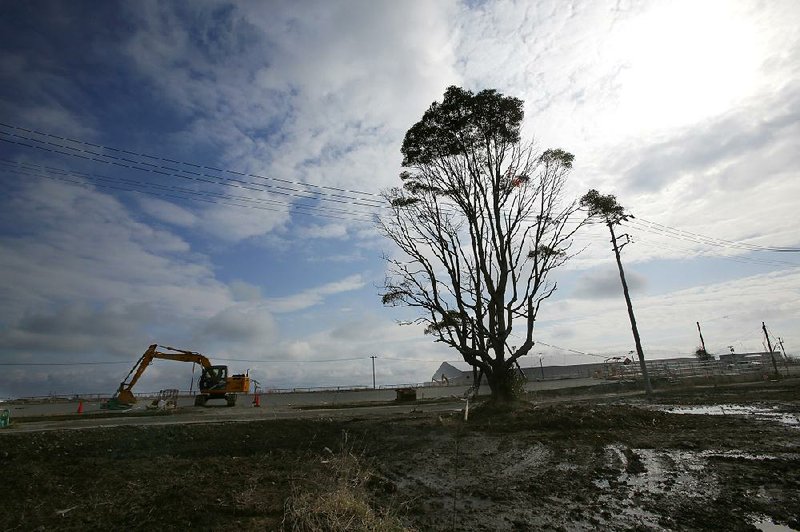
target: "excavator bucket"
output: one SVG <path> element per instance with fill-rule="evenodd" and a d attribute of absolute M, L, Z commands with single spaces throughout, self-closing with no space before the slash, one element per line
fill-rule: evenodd
<path fill-rule="evenodd" d="M 131 391 L 123 389 L 118 391 L 117 394 L 102 405 L 102 409 L 115 410 L 122 410 L 130 408 L 136 403 L 136 399 Z"/>
<path fill-rule="evenodd" d="M 125 389 L 119 391 L 116 397 L 117 401 L 122 404 L 132 406 L 137 402 L 136 398 L 130 390 Z"/>

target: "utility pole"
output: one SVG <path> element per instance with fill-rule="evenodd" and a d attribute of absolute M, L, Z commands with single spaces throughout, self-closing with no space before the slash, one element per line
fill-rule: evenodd
<path fill-rule="evenodd" d="M 375 362 L 376 356 L 375 357 L 374 355 L 369 357 L 372 359 L 372 366 L 373 384 L 373 389 L 376 389 L 375 369 Z"/>
<path fill-rule="evenodd" d="M 766 340 L 768 346 L 776 377 L 780 377 L 776 361 L 774 355 L 773 350 L 769 336 L 764 322 L 762 320 L 762 327 Z"/>
<path fill-rule="evenodd" d="M 540 364 L 541 374 L 542 382 L 545 378 L 543 368 L 543 362 L 542 364 L 543 354 L 541 353 L 539 353 L 539 358 Z"/>
<path fill-rule="evenodd" d="M 778 336 L 778 344 L 780 345 L 783 356 L 783 360 L 786 373 L 786 376 L 789 376 L 788 361 L 788 357 L 786 353 L 782 338 Z"/>
<path fill-rule="evenodd" d="M 625 214 L 624 206 L 619 205 L 614 195 L 601 195 L 596 189 L 592 189 L 579 200 L 581 207 L 587 208 L 589 217 L 600 217 L 607 225 L 611 234 L 613 248 L 618 267 L 637 352 L 644 382 L 645 392 L 649 399 L 652 395 L 652 388 L 647 370 L 640 338 L 626 281 L 619 251 L 631 240 L 626 234 L 627 242 L 619 247 L 613 226 L 629 219 L 634 215 Z"/>
<path fill-rule="evenodd" d="M 607 225 L 611 233 L 613 249 L 615 254 L 627 307 L 636 349 L 639 360 L 645 387 L 645 392 L 647 396 L 652 396 L 652 389 L 647 369 L 640 338 L 636 322 L 631 300 L 621 260 L 620 251 L 614 231 L 612 220 L 607 220 Z"/>
<path fill-rule="evenodd" d="M 783 356 L 786 361 L 788 358 L 788 356 L 786 354 L 786 353 L 783 341 L 781 337 L 778 337 L 778 344 L 780 345 Z"/>
<path fill-rule="evenodd" d="M 697 328 L 699 333 L 700 339 L 701 347 L 704 353 L 708 353 L 707 352 L 701 330 L 699 322 L 695 322 L 697 323 Z"/>

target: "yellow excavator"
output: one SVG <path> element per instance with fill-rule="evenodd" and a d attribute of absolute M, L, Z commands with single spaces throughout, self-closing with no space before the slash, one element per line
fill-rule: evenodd
<path fill-rule="evenodd" d="M 228 367 L 224 365 L 212 365 L 209 359 L 200 353 L 163 346 L 162 348 L 169 352 L 159 351 L 157 344 L 152 344 L 140 358 L 123 381 L 114 395 L 108 403 L 108 408 L 122 408 L 136 404 L 136 399 L 131 389 L 154 359 L 161 359 L 197 363 L 203 368 L 199 381 L 200 394 L 195 397 L 195 406 L 204 406 L 209 399 L 224 399 L 228 406 L 234 406 L 239 393 L 248 393 L 250 386 L 250 377 L 246 374 L 228 375 Z"/>

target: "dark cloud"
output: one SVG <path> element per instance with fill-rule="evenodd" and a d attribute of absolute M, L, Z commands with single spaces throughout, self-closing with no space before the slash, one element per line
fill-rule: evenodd
<path fill-rule="evenodd" d="M 115 304 L 90 306 L 84 303 L 75 303 L 45 312 L 27 312 L 17 320 L 0 330 L 0 356 L 6 359 L 35 354 L 35 359 L 67 361 L 72 354 L 102 353 L 102 357 L 127 353 L 127 349 L 139 339 L 147 336 L 145 332 L 147 325 L 157 314 L 148 304 L 136 304 L 123 306 Z"/>
<path fill-rule="evenodd" d="M 267 309 L 257 303 L 239 303 L 230 306 L 208 319 L 203 321 L 199 331 L 195 336 L 193 343 L 207 345 L 222 346 L 236 344 L 268 345 L 275 342 L 277 338 L 277 327 L 273 318 Z"/>
<path fill-rule="evenodd" d="M 603 299 L 617 297 L 622 297 L 622 287 L 617 269 L 603 269 L 591 271 L 577 280 L 572 296 L 581 299 Z M 647 283 L 645 277 L 628 268 L 625 271 L 626 280 L 630 292 L 634 293 L 643 291 Z"/>
<path fill-rule="evenodd" d="M 62 367 L 56 372 L 52 371 L 52 367 L 43 366 L 33 367 L 6 368 L 0 379 L 0 398 L 7 397 L 20 397 L 43 396 L 54 394 L 60 395 L 81 394 L 100 394 L 109 395 L 114 392 L 130 367 L 122 363 L 117 365 L 110 365 Z M 131 367 L 141 353 L 131 353 Z M 166 381 L 163 388 L 175 387 L 175 382 L 170 387 Z M 154 388 L 147 387 L 146 391 L 150 391 Z"/>

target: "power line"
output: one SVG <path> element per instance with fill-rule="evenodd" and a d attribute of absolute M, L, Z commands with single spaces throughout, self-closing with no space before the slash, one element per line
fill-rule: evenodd
<path fill-rule="evenodd" d="M 719 238 L 706 236 L 701 234 L 675 228 L 666 225 L 640 218 L 632 218 L 626 222 L 638 226 L 644 229 L 646 224 L 650 224 L 651 228 L 657 230 L 667 233 L 674 233 L 675 237 L 680 239 L 722 247 L 731 247 L 756 251 L 793 253 L 800 252 L 800 248 L 763 246 L 741 242 L 732 241 Z"/>
<path fill-rule="evenodd" d="M 208 200 L 201 198 L 195 198 L 172 194 L 159 193 L 145 190 L 136 190 L 129 188 L 98 183 L 91 183 L 96 187 L 127 192 L 133 192 L 150 195 L 163 198 L 179 199 L 188 200 L 235 207 L 246 208 L 276 212 L 284 212 L 283 210 L 260 206 L 250 205 L 244 205 L 219 201 Z M 59 181 L 69 184 L 85 188 L 89 188 L 88 184 L 84 182 L 49 176 L 4 169 L 0 169 L 4 171 Z M 303 214 L 315 216 L 320 216 L 337 219 L 346 219 L 346 218 L 320 213 L 309 213 L 297 210 L 297 214 Z"/>
<path fill-rule="evenodd" d="M 31 144 L 0 137 L 0 141 L 120 167 L 216 185 L 220 185 L 293 197 L 368 207 L 382 210 L 388 207 L 380 194 L 313 183 L 259 175 L 151 155 L 146 153 L 97 144 L 0 122 L 0 127 L 28 133 L 29 136 L 0 130 L 0 134 L 35 143 Z M 712 246 L 735 248 L 752 251 L 779 252 L 800 252 L 800 248 L 762 246 L 712 237 L 672 227 L 641 218 L 628 221 L 643 230 L 662 234 L 668 237 Z M 125 155 L 177 165 L 187 166 L 199 170 L 207 170 L 232 175 L 237 177 L 227 177 L 138 160 L 131 159 Z M 39 139 L 29 135 L 35 135 L 58 140 L 62 143 Z M 266 182 L 260 183 L 239 179 L 243 176 Z M 97 152 L 93 149 L 110 151 L 120 155 Z M 83 147 L 79 148 L 66 145 L 67 141 Z M 239 196 L 236 200 L 253 201 Z M 269 182 L 283 183 L 285 185 L 274 185 Z"/>
<path fill-rule="evenodd" d="M 200 183 L 219 185 L 248 190 L 264 192 L 303 199 L 314 199 L 348 205 L 355 205 L 376 208 L 385 208 L 385 201 L 381 201 L 325 192 L 305 190 L 296 186 L 307 186 L 302 182 L 293 182 L 286 180 L 278 181 L 294 183 L 295 187 L 262 183 L 169 167 L 150 165 L 146 168 L 142 166 L 121 163 L 114 160 L 110 161 L 59 150 L 50 147 L 33 145 L 15 141 L 0 137 L 0 141 L 24 146 L 45 151 L 116 166 L 132 170 L 165 176 L 171 176 Z M 230 170 L 221 170 L 211 167 L 199 167 L 211 169 L 215 171 L 234 173 L 266 180 L 279 180 L 276 178 L 268 178 L 254 174 L 244 174 Z M 45 144 L 40 140 L 0 131 L 0 135 L 9 135 Z M 111 156 L 81 150 L 102 157 L 110 158 Z M 50 142 L 46 142 L 49 146 L 68 147 Z M 149 164 L 136 161 L 146 166 Z"/>
<path fill-rule="evenodd" d="M 382 361 L 397 361 L 420 362 L 449 362 L 447 363 L 456 362 L 464 362 L 463 359 L 459 361 L 452 360 L 432 359 L 405 358 L 401 357 L 387 357 L 379 356 L 378 359 Z"/>
<path fill-rule="evenodd" d="M 8 363 L 4 362 L 0 363 L 0 366 L 69 366 L 92 365 L 101 365 L 124 364 L 131 364 L 127 361 L 112 362 L 110 361 L 102 361 L 100 362 L 73 362 L 69 363 L 47 362 L 13 363 L 15 362 Z"/>
<path fill-rule="evenodd" d="M 65 155 L 117 166 L 139 171 L 148 172 L 197 182 L 231 187 L 303 199 L 311 199 L 336 203 L 351 206 L 367 207 L 386 211 L 389 207 L 384 199 L 378 200 L 365 199 L 341 194 L 333 194 L 275 185 L 258 183 L 209 174 L 190 171 L 163 166 L 158 166 L 147 163 L 137 162 L 153 168 L 148 168 L 111 161 L 104 160 L 41 146 L 36 146 L 0 137 L 0 141 Z M 301 182 L 296 182 L 275 178 L 269 178 L 253 174 L 245 174 L 231 170 L 220 170 L 213 167 L 202 166 L 191 163 L 181 163 L 221 172 L 225 172 L 257 178 L 291 183 L 304 186 L 308 185 L 326 188 L 332 188 Z M 97 153 L 87 150 L 80 150 L 88 154 L 130 162 L 132 160 Z M 44 141 L 11 133 L 0 131 L 0 135 L 4 134 L 44 144 Z M 444 206 L 443 211 L 464 215 L 461 211 Z M 47 141 L 47 145 L 69 149 L 75 149 Z M 355 191 L 361 194 L 369 194 L 376 197 L 381 197 L 377 194 Z M 532 216 L 526 216 L 522 219 L 532 219 Z M 573 222 L 576 218 L 566 219 Z M 171 159 L 161 159 L 167 161 L 174 161 Z M 153 156 L 142 155 L 148 157 L 157 158 Z M 168 170 L 164 172 L 157 168 Z"/>
<path fill-rule="evenodd" d="M 0 122 L 0 126 L 10 129 L 51 138 L 93 148 L 98 148 L 109 151 L 175 164 L 179 164 L 202 169 L 206 169 L 240 176 L 244 176 L 296 185 L 300 185 L 317 189 L 355 194 L 382 199 L 380 195 L 375 193 L 317 184 L 306 182 L 289 180 L 281 178 L 263 176 L 256 174 L 240 172 L 228 169 L 224 169 L 161 157 L 103 145 L 91 143 L 77 139 L 65 137 Z M 59 144 L 5 132 L 0 133 L 8 135 L 13 135 L 24 139 L 48 144 L 77 151 L 77 149 Z M 102 154 L 101 156 L 127 162 L 139 163 L 142 161 L 130 161 L 126 158 Z M 93 151 L 79 150 L 85 153 L 98 155 Z"/>
<path fill-rule="evenodd" d="M 572 352 L 573 353 L 586 356 L 590 356 L 602 358 L 607 358 L 606 356 L 597 354 L 583 352 L 578 350 L 562 347 L 539 340 L 535 340 L 534 344 L 537 345 L 539 344 L 564 351 Z M 511 332 L 511 335 L 516 337 L 522 340 L 522 336 Z"/>
<path fill-rule="evenodd" d="M 291 202 L 283 202 L 273 199 L 226 194 L 216 192 L 195 190 L 169 185 L 161 185 L 133 179 L 111 177 L 100 174 L 92 174 L 48 166 L 5 159 L 0 159 L 0 163 L 8 165 L 18 165 L 11 168 L 0 167 L 1 171 L 54 180 L 77 186 L 86 187 L 86 182 L 64 178 L 64 176 L 73 176 L 90 181 L 95 187 L 145 194 L 163 198 L 188 200 L 234 207 L 247 208 L 276 212 L 286 212 L 282 209 L 266 207 L 260 204 L 268 204 L 286 207 L 293 210 L 298 214 L 369 223 L 373 223 L 378 213 L 363 212 Z M 778 266 L 786 265 L 797 266 L 794 262 L 759 259 L 752 257 L 742 257 L 716 256 L 715 258 L 741 263 L 748 263 Z M 637 227 L 637 229 L 659 236 L 709 245 L 708 243 L 672 235 L 645 227 Z M 688 248 L 679 248 L 643 242 L 645 246 L 660 249 L 666 248 L 678 251 L 695 251 Z M 60 177 L 24 171 L 34 167 L 41 171 L 55 173 Z M 174 191 L 175 193 L 154 192 L 146 188 L 152 188 L 167 191 Z M 235 200 L 259 205 L 233 203 Z M 710 252 L 699 250 L 697 254 L 706 255 Z M 120 183 L 119 187 L 104 182 Z"/>
<path fill-rule="evenodd" d="M 228 358 L 214 357 L 214 360 L 241 362 L 250 362 L 266 364 L 279 363 L 289 363 L 293 364 L 300 363 L 321 363 L 340 362 L 361 360 L 365 360 L 369 358 L 368 356 L 362 356 L 358 357 L 345 358 L 331 359 L 307 359 L 303 360 L 291 359 L 268 359 L 270 360 Z"/>
<path fill-rule="evenodd" d="M 306 199 L 311 198 L 321 200 L 388 210 L 385 199 L 379 194 L 374 193 L 315 184 L 307 182 L 295 181 L 240 172 L 150 155 L 96 144 L 2 123 L 0 126 L 16 130 L 71 142 L 82 145 L 175 164 L 189 165 L 194 168 L 290 184 L 295 187 L 272 185 L 181 169 L 99 153 L 92 150 L 82 149 L 0 130 L 0 134 L 36 143 L 41 145 L 33 145 L 0 137 L 0 141 L 16 144 L 27 147 L 130 169 L 214 184 L 267 192 Z M 297 186 L 327 189 L 353 194 L 359 194 L 367 197 L 361 198 L 348 195 L 298 189 Z M 275 189 L 292 191 L 289 193 L 276 191 Z M 252 188 L 253 185 L 270 189 Z M 61 148 L 72 151 L 63 151 L 56 148 Z M 111 161 L 96 158 L 103 157 Z M 207 177 L 218 181 L 209 181 Z M 461 214 L 459 210 L 454 210 L 457 214 Z M 309 193 L 316 196 L 308 196 Z"/>
<path fill-rule="evenodd" d="M 208 191 L 200 191 L 169 185 L 162 185 L 124 178 L 118 178 L 51 167 L 47 166 L 4 159 L 0 159 L 0 164 L 17 164 L 12 168 L 0 167 L 0 171 L 59 181 L 71 185 L 86 187 L 87 182 L 68 179 L 63 176 L 73 176 L 87 180 L 95 187 L 145 194 L 163 198 L 187 200 L 233 207 L 247 208 L 275 212 L 286 212 L 282 209 L 266 207 L 260 204 L 283 206 L 293 210 L 297 214 L 368 223 L 374 223 L 379 215 L 375 213 L 363 212 L 291 202 L 282 202 L 278 200 L 226 194 Z M 713 257 L 734 262 L 780 266 L 786 265 L 797 266 L 794 262 L 761 259 L 741 256 L 733 257 L 720 255 Z M 641 242 L 643 245 L 657 249 L 671 249 L 677 251 L 696 251 L 689 248 L 683 248 L 645 242 Z M 658 236 L 663 236 L 680 240 L 687 240 L 644 228 L 636 228 Z M 40 171 L 56 173 L 59 177 L 25 171 L 31 167 L 45 169 Z M 174 191 L 175 193 L 154 192 L 146 188 L 153 188 L 168 191 Z M 695 253 L 708 256 L 709 251 L 700 250 Z M 235 200 L 258 205 L 233 203 Z M 120 183 L 119 187 L 104 182 Z M 687 241 L 702 243 L 694 240 Z"/>
<path fill-rule="evenodd" d="M 321 363 L 340 362 L 362 360 L 369 358 L 365 356 L 359 357 L 332 359 L 298 360 L 287 359 L 269 360 L 228 358 L 214 357 L 214 360 L 237 362 L 250 362 L 267 364 L 278 363 Z M 99 361 L 95 362 L 7 362 L 0 363 L 0 366 L 71 366 L 94 365 L 104 365 L 125 364 L 130 365 L 131 361 Z"/>
<path fill-rule="evenodd" d="M 790 261 L 762 259 L 746 256 L 709 255 L 712 250 L 696 250 L 686 247 L 679 247 L 671 246 L 661 243 L 656 243 L 645 241 L 643 242 L 637 242 L 644 246 L 656 249 L 667 249 L 682 252 L 694 252 L 705 257 L 709 258 L 725 260 L 746 264 L 762 264 L 780 267 L 791 266 L 798 266 L 798 264 Z"/>
<path fill-rule="evenodd" d="M 295 210 L 297 214 L 301 214 L 345 220 L 351 220 L 365 222 L 374 222 L 373 218 L 367 218 L 368 214 L 325 207 L 283 202 L 277 200 L 224 194 L 207 191 L 197 191 L 171 186 L 158 185 L 144 182 L 103 176 L 77 175 L 75 177 L 89 181 L 93 186 L 115 190 L 140 193 L 165 198 L 188 200 L 244 208 L 248 208 L 276 212 L 286 212 L 282 209 L 272 208 L 258 204 L 269 204 L 286 207 Z M 59 173 L 60 177 L 0 166 L 0 171 L 59 181 L 84 188 L 88 186 L 88 182 L 67 178 L 75 172 Z M 171 190 L 177 192 L 173 194 L 148 190 L 148 188 Z M 231 201 L 239 201 L 255 203 L 258 205 L 234 203 Z M 340 212 L 345 216 L 338 216 L 329 212 Z M 103 181 L 115 183 L 120 185 L 107 184 Z M 302 209 L 311 210 L 307 213 Z M 219 201 L 220 199 L 229 201 Z"/>
<path fill-rule="evenodd" d="M 570 352 L 581 355 L 605 359 L 609 357 L 603 355 L 583 352 L 578 350 L 562 347 L 552 344 L 547 343 L 537 339 L 536 343 L 541 344 L 546 346 L 564 351 Z"/>

